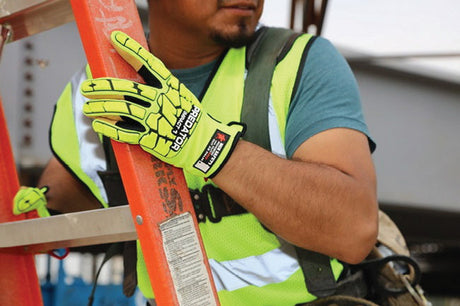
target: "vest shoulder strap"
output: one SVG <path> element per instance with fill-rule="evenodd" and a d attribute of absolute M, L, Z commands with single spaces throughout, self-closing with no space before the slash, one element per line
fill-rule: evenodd
<path fill-rule="evenodd" d="M 295 40 L 300 34 L 288 29 L 280 28 L 271 28 L 265 27 L 260 29 L 256 39 L 251 45 L 247 47 L 246 61 L 247 69 L 247 75 L 245 80 L 243 102 L 241 118 L 243 122 L 247 125 L 247 130 L 243 138 L 264 148 L 270 150 L 270 142 L 268 128 L 268 107 L 271 83 L 275 67 L 279 61 L 281 56 L 285 55 L 285 50 L 289 50 Z"/>
<path fill-rule="evenodd" d="M 253 44 L 248 48 L 247 55 L 247 73 L 245 84 L 242 111 L 242 120 L 247 126 L 247 130 L 243 138 L 268 150 L 271 150 L 268 123 L 269 98 L 272 79 L 276 64 L 280 61 L 280 57 L 284 56 L 292 45 L 294 41 L 300 34 L 288 29 L 274 28 L 263 28 Z M 296 251 L 304 276 L 308 291 L 318 297 L 324 297 L 333 294 L 336 290 L 336 282 L 330 264 L 330 258 L 325 255 L 303 249 L 295 246 Z"/>
<path fill-rule="evenodd" d="M 126 205 L 128 202 L 127 197 L 124 188 L 112 146 L 109 138 L 103 135 L 102 143 L 105 155 L 106 163 L 106 171 L 98 171 L 98 174 L 102 182 L 107 193 L 108 204 L 111 208 L 113 206 Z"/>

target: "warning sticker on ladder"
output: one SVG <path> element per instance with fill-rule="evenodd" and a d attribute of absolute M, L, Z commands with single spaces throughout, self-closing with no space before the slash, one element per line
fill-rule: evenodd
<path fill-rule="evenodd" d="M 204 257 L 200 245 L 194 224 L 192 215 L 188 212 L 172 218 L 160 224 L 160 229 L 163 240 L 163 246 L 169 266 L 175 289 L 179 303 L 179 305 L 196 306 L 201 306 L 216 305 L 212 290 L 211 283 L 203 259 Z"/>

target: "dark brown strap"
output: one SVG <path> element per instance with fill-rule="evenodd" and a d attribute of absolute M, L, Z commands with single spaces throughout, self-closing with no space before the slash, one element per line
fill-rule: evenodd
<path fill-rule="evenodd" d="M 198 222 L 205 222 L 207 219 L 214 223 L 220 222 L 223 217 L 247 213 L 247 211 L 223 191 L 222 190 L 211 185 L 207 185 L 203 187 L 202 191 L 189 189 L 191 196 Z"/>
<path fill-rule="evenodd" d="M 322 254 L 307 250 L 299 247 L 295 247 L 296 252 L 298 257 L 299 263 L 302 268 L 307 288 L 310 293 L 318 297 L 326 297 L 332 295 L 336 292 L 337 286 L 330 264 L 330 258 Z"/>
<path fill-rule="evenodd" d="M 270 142 L 268 130 L 268 105 L 272 78 L 277 61 L 278 56 L 282 53 L 287 42 L 292 40 L 300 34 L 287 29 L 281 28 L 263 28 L 254 43 L 248 48 L 247 57 L 248 72 L 245 81 L 241 121 L 246 124 L 247 128 L 243 139 L 250 141 L 270 151 Z"/>
<path fill-rule="evenodd" d="M 124 241 L 123 256 L 123 264 L 124 268 L 123 285 L 123 292 L 125 296 L 130 297 L 134 295 L 137 285 L 137 268 L 136 270 L 137 262 L 137 246 L 136 241 Z"/>
<path fill-rule="evenodd" d="M 110 207 L 129 204 L 128 202 L 116 160 L 111 143 L 109 138 L 104 136 L 103 139 L 103 146 L 105 154 L 106 160 L 106 171 L 98 171 L 98 174 L 105 188 L 108 200 L 108 204 Z"/>

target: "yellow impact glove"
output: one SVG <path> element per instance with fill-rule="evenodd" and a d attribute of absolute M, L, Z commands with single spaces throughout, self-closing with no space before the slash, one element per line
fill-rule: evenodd
<path fill-rule="evenodd" d="M 13 214 L 18 215 L 35 210 L 37 210 L 39 217 L 49 217 L 50 214 L 46 207 L 47 202 L 45 194 L 48 190 L 46 186 L 41 188 L 27 187 L 22 186 L 15 196 L 13 200 Z"/>
<path fill-rule="evenodd" d="M 132 144 L 138 144 L 146 151 L 167 163 L 183 169 L 192 174 L 204 177 L 212 177 L 219 171 L 226 161 L 244 130 L 244 126 L 240 123 L 223 124 L 209 116 L 193 93 L 175 77 L 171 73 L 160 60 L 123 32 L 115 31 L 111 35 L 111 41 L 116 50 L 146 81 L 146 85 L 127 80 L 108 78 L 91 79 L 84 82 L 81 87 L 82 94 L 90 99 L 83 107 L 83 111 L 86 116 L 95 118 L 92 125 L 94 130 L 117 141 Z"/>

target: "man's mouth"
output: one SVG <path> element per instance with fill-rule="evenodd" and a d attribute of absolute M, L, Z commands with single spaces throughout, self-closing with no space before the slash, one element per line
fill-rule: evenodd
<path fill-rule="evenodd" d="M 257 6 L 257 4 L 253 1 L 222 1 L 220 5 L 220 8 L 228 9 L 241 10 L 255 10 Z"/>

